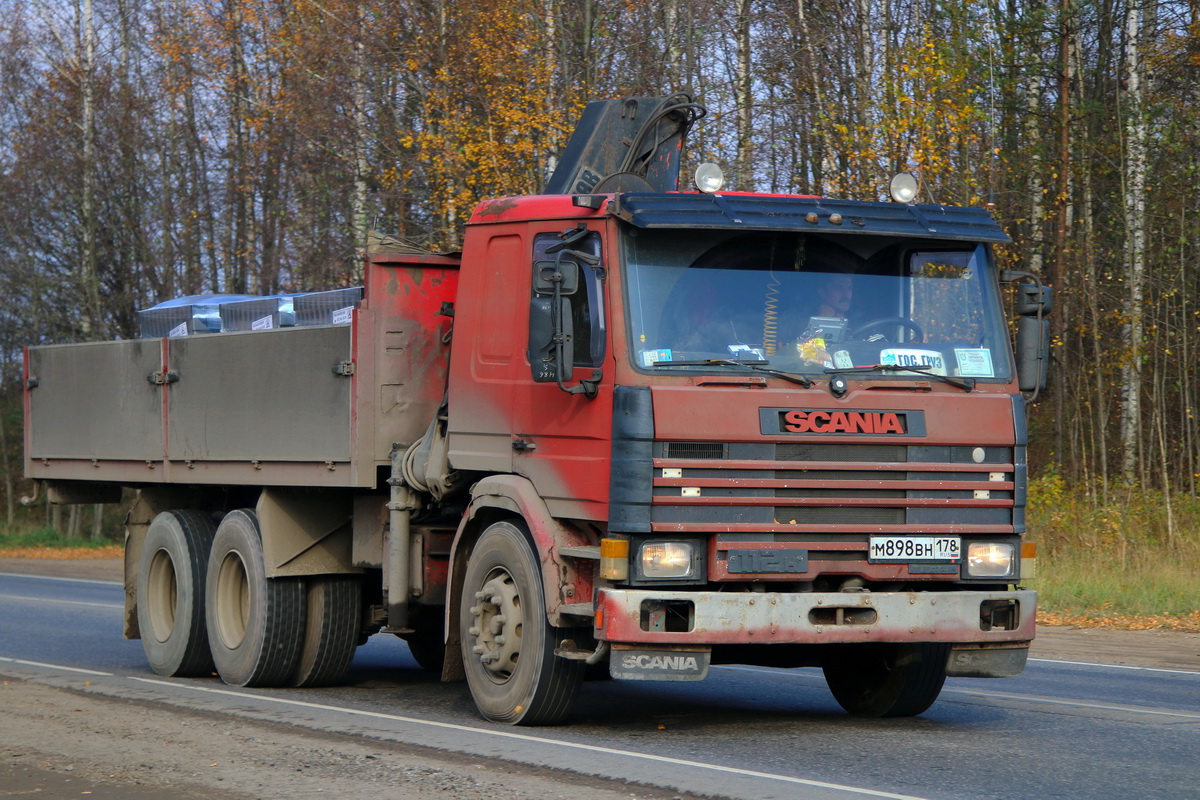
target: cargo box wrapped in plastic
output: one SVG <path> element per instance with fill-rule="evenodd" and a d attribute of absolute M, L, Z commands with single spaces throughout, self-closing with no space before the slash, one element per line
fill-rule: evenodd
<path fill-rule="evenodd" d="M 293 308 L 293 298 L 289 295 L 278 295 L 220 304 L 220 317 L 223 331 L 267 330 L 295 325 L 295 314 Z"/>
<path fill-rule="evenodd" d="M 148 309 L 138 311 L 140 338 L 175 337 L 204 333 L 215 333 L 221 330 L 220 306 L 224 303 L 256 299 L 249 295 L 221 294 L 206 294 L 181 297 L 162 302 Z"/>
<path fill-rule="evenodd" d="M 362 300 L 364 291 L 363 286 L 351 288 L 293 295 L 292 300 L 295 313 L 296 325 L 350 324 L 352 312 Z"/>

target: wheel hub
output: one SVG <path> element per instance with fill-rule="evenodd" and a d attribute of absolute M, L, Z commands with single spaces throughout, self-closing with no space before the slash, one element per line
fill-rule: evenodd
<path fill-rule="evenodd" d="M 495 680 L 507 680 L 515 670 L 519 659 L 523 621 L 520 597 L 511 575 L 503 569 L 496 569 L 491 572 L 480 590 L 475 593 L 475 604 L 469 609 L 474 623 L 468 632 L 474 642 L 472 651 Z"/>

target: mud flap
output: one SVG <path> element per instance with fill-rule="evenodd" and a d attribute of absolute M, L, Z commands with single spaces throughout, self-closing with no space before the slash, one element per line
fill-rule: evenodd
<path fill-rule="evenodd" d="M 689 648 L 681 647 L 657 649 L 628 648 L 613 644 L 608 669 L 614 679 L 649 681 L 700 681 L 707 676 L 711 658 L 711 648 Z"/>
<path fill-rule="evenodd" d="M 982 644 L 955 644 L 950 652 L 947 663 L 947 677 L 993 678 L 1016 677 L 1022 673 L 1025 667 L 1029 650 L 1029 642 Z"/>

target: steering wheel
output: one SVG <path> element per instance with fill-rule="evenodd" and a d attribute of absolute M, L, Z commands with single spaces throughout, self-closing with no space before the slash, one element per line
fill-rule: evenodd
<path fill-rule="evenodd" d="M 884 328 L 890 326 L 896 326 L 907 329 L 913 334 L 912 342 L 922 343 L 925 337 L 923 329 L 917 323 L 910 319 L 902 317 L 887 317 L 877 319 L 867 322 L 850 333 L 851 338 L 860 339 L 865 332 L 879 328 Z"/>

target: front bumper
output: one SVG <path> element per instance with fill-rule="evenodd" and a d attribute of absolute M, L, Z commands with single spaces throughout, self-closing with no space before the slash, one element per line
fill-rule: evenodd
<path fill-rule="evenodd" d="M 597 591 L 595 638 L 607 642 L 682 645 L 899 642 L 948 642 L 955 643 L 1028 642 L 1035 637 L 1036 595 L 1035 590 L 865 593 L 773 593 L 660 591 L 603 588 Z"/>

